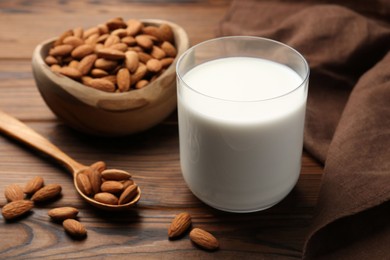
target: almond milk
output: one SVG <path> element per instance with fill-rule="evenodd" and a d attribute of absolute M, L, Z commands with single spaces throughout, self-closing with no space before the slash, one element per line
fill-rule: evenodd
<path fill-rule="evenodd" d="M 181 167 L 184 178 L 192 192 L 205 203 L 222 210 L 236 212 L 249 212 L 268 208 L 281 200 L 289 193 L 296 183 L 300 173 L 307 88 L 305 80 L 292 69 L 284 65 L 263 59 L 244 57 L 230 57 L 208 61 L 189 70 L 178 81 L 178 105 Z"/>

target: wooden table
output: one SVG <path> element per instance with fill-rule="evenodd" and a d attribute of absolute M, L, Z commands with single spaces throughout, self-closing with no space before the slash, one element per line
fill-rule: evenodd
<path fill-rule="evenodd" d="M 67 29 L 79 26 L 88 27 L 118 16 L 126 18 L 158 18 L 170 20 L 181 25 L 187 30 L 192 44 L 215 37 L 215 31 L 229 5 L 229 0 L 161 1 L 34 1 L 0 1 L 0 109 L 16 117 L 46 137 L 68 154 L 82 163 L 89 164 L 102 159 L 111 167 L 131 171 L 144 192 L 137 208 L 125 213 L 102 212 L 85 203 L 74 190 L 71 177 L 64 169 L 45 157 L 5 137 L 0 135 L 0 207 L 5 206 L 6 200 L 3 194 L 6 186 L 13 183 L 23 184 L 35 175 L 43 176 L 47 183 L 60 183 L 63 188 L 62 197 L 58 200 L 35 207 L 31 214 L 15 222 L 6 222 L 0 215 L 0 259 L 59 259 L 80 258 L 157 259 L 212 258 L 237 259 L 296 259 L 301 257 L 302 248 L 313 214 L 319 190 L 322 167 L 305 152 L 302 159 L 303 164 L 301 176 L 295 188 L 287 198 L 272 208 L 262 212 L 247 214 L 234 214 L 221 212 L 208 207 L 193 196 L 184 183 L 179 164 L 177 119 L 175 113 L 163 123 L 144 133 L 116 139 L 106 139 L 85 135 L 70 129 L 56 118 L 46 105 L 37 90 L 32 76 L 30 60 L 33 49 L 41 41 L 56 36 Z M 173 217 L 181 211 L 187 211 L 192 215 L 193 226 L 203 228 L 214 234 L 220 240 L 220 250 L 211 253 L 200 250 L 191 243 L 187 235 L 180 240 L 168 241 L 167 229 Z M 88 237 L 84 240 L 74 240 L 64 233 L 62 226 L 50 221 L 47 213 L 49 209 L 60 206 L 74 206 L 80 209 L 79 220 L 88 228 Z"/>

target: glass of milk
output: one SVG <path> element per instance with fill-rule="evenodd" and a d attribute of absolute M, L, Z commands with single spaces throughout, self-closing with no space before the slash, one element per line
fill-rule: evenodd
<path fill-rule="evenodd" d="M 214 39 L 195 45 L 182 55 L 177 64 L 177 81 L 180 152 L 180 161 L 183 176 L 192 193 L 205 203 L 217 209 L 233 212 L 252 212 L 266 209 L 281 201 L 294 187 L 300 174 L 305 112 L 308 87 L 309 67 L 304 57 L 295 50 L 285 44 L 265 38 L 242 36 L 233 36 Z"/>

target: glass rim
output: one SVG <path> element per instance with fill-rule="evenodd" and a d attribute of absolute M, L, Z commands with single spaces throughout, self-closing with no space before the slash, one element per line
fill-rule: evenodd
<path fill-rule="evenodd" d="M 178 78 L 188 89 L 205 97 L 218 100 L 230 102 L 244 103 L 266 101 L 273 100 L 283 98 L 281 97 L 287 96 L 296 91 L 306 84 L 308 80 L 310 72 L 310 69 L 307 61 L 302 54 L 292 47 L 284 43 L 271 39 L 263 37 L 255 36 L 224 36 L 207 40 L 194 45 L 185 51 L 179 58 L 176 65 L 176 74 Z M 224 40 L 228 40 L 231 39 L 237 39 L 258 40 L 272 43 L 277 45 L 282 46 L 288 49 L 297 55 L 304 64 L 305 71 L 305 75 L 302 79 L 301 83 L 291 90 L 285 93 L 273 97 L 261 99 L 251 100 L 237 100 L 221 98 L 205 94 L 189 86 L 183 78 L 185 74 L 183 75 L 179 72 L 179 68 L 182 62 L 194 49 L 199 47 L 203 45 L 209 44 L 213 42 Z M 233 57 L 240 57 L 238 56 L 230 56 Z"/>

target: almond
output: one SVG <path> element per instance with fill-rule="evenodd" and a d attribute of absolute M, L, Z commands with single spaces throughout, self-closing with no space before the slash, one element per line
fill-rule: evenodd
<path fill-rule="evenodd" d="M 44 179 L 40 176 L 35 176 L 34 178 L 27 182 L 23 190 L 25 194 L 31 195 L 33 194 L 41 188 L 43 187 L 44 183 Z"/>
<path fill-rule="evenodd" d="M 56 184 L 48 184 L 40 189 L 36 192 L 34 194 L 31 198 L 32 201 L 36 202 L 40 202 L 44 201 L 49 200 L 56 197 L 61 193 L 62 189 L 62 188 L 60 185 Z"/>
<path fill-rule="evenodd" d="M 99 34 L 100 32 L 100 31 L 98 27 L 92 27 L 84 31 L 83 36 L 84 39 L 86 39 L 90 36 L 94 34 Z"/>
<path fill-rule="evenodd" d="M 153 58 L 150 54 L 143 52 L 138 52 L 137 55 L 138 53 L 138 57 L 139 61 L 146 64 L 148 60 L 152 59 Z"/>
<path fill-rule="evenodd" d="M 83 194 L 87 195 L 88 196 L 92 194 L 92 187 L 89 179 L 87 175 L 82 173 L 78 173 L 76 177 L 76 182 L 77 186 Z"/>
<path fill-rule="evenodd" d="M 8 201 L 10 202 L 19 200 L 23 200 L 24 198 L 24 193 L 21 187 L 17 184 L 11 184 L 5 188 L 5 190 L 4 194 L 7 200 Z"/>
<path fill-rule="evenodd" d="M 9 203 L 2 207 L 2 214 L 4 218 L 4 219 L 9 220 L 16 218 L 23 215 L 29 211 L 33 208 L 34 204 L 32 201 L 28 200 L 18 200 Z"/>
<path fill-rule="evenodd" d="M 81 63 L 77 60 L 72 60 L 68 65 L 68 66 L 73 68 L 78 69 L 79 63 Z"/>
<path fill-rule="evenodd" d="M 97 38 L 97 43 L 103 43 L 108 39 L 110 35 L 107 33 L 100 35 L 98 39 Z"/>
<path fill-rule="evenodd" d="M 94 52 L 94 47 L 92 45 L 88 44 L 84 44 L 77 47 L 71 52 L 71 56 L 76 59 L 81 59 L 86 56 Z"/>
<path fill-rule="evenodd" d="M 121 37 L 121 42 L 122 42 L 128 45 L 128 46 L 132 46 L 136 45 L 136 41 L 134 37 L 132 36 L 127 36 L 122 38 Z"/>
<path fill-rule="evenodd" d="M 175 58 L 167 57 L 169 58 L 164 58 L 160 60 L 161 63 L 163 68 L 167 68 L 168 67 L 173 63 L 174 59 Z"/>
<path fill-rule="evenodd" d="M 153 58 L 157 59 L 161 59 L 165 57 L 166 57 L 166 55 L 165 51 L 160 48 L 161 47 L 153 46 L 151 51 L 150 54 Z"/>
<path fill-rule="evenodd" d="M 136 70 L 139 64 L 139 60 L 138 55 L 135 51 L 127 51 L 125 54 L 125 64 L 127 69 L 132 73 L 134 73 Z"/>
<path fill-rule="evenodd" d="M 73 31 L 73 35 L 76 37 L 81 38 L 79 39 L 83 38 L 84 29 L 81 27 L 76 27 L 78 28 L 74 28 Z"/>
<path fill-rule="evenodd" d="M 123 43 L 118 43 L 111 45 L 109 48 L 111 49 L 118 50 L 122 52 L 123 52 L 127 51 L 128 47 L 127 44 Z"/>
<path fill-rule="evenodd" d="M 50 55 L 45 58 L 45 63 L 50 66 L 50 65 L 57 64 L 59 63 L 57 59 L 53 56 L 50 56 Z"/>
<path fill-rule="evenodd" d="M 149 35 L 153 36 L 157 39 L 159 40 L 157 41 L 162 41 L 161 32 L 161 31 L 158 27 L 152 26 L 145 26 L 142 30 L 143 33 Z"/>
<path fill-rule="evenodd" d="M 90 81 L 93 79 L 92 77 L 88 76 L 84 76 L 81 78 L 81 82 L 85 85 L 89 86 Z"/>
<path fill-rule="evenodd" d="M 131 19 L 127 21 L 127 27 L 126 29 L 128 33 L 130 36 L 134 36 L 140 32 L 143 26 L 143 25 L 139 20 L 133 19 Z"/>
<path fill-rule="evenodd" d="M 160 71 L 161 71 L 162 67 L 162 66 L 161 62 L 157 59 L 150 59 L 146 64 L 147 70 L 152 72 L 156 73 Z"/>
<path fill-rule="evenodd" d="M 217 239 L 210 233 L 202 229 L 198 228 L 194 228 L 190 233 L 189 235 L 192 242 L 204 249 L 209 250 L 215 250 L 219 248 L 219 243 Z"/>
<path fill-rule="evenodd" d="M 135 198 L 138 193 L 138 186 L 135 184 L 131 184 L 123 191 L 119 199 L 118 203 L 119 205 L 126 204 L 130 202 Z"/>
<path fill-rule="evenodd" d="M 120 38 L 127 36 L 128 36 L 128 33 L 126 29 L 122 28 L 119 28 L 111 32 L 112 35 L 115 35 L 119 37 Z"/>
<path fill-rule="evenodd" d="M 153 42 L 148 35 L 137 35 L 135 38 L 136 41 L 138 45 L 144 49 L 148 50 L 152 48 L 153 46 Z"/>
<path fill-rule="evenodd" d="M 115 30 L 119 28 L 125 28 L 126 26 L 126 24 L 121 17 L 117 17 L 112 19 L 111 19 L 106 22 L 107 27 L 111 30 Z"/>
<path fill-rule="evenodd" d="M 107 25 L 105 24 L 99 24 L 98 26 L 100 34 L 107 34 L 109 33 L 109 29 Z"/>
<path fill-rule="evenodd" d="M 69 66 L 65 66 L 60 68 L 59 73 L 60 73 L 65 76 L 69 77 L 73 79 L 80 79 L 82 76 L 81 72 L 77 69 Z"/>
<path fill-rule="evenodd" d="M 89 166 L 93 169 L 96 170 L 100 173 L 104 170 L 106 169 L 106 163 L 103 161 L 98 161 Z"/>
<path fill-rule="evenodd" d="M 125 56 L 124 52 L 117 50 L 109 48 L 105 48 L 98 50 L 97 54 L 99 58 L 102 58 L 110 60 L 120 60 L 125 58 Z"/>
<path fill-rule="evenodd" d="M 191 218 L 190 214 L 186 212 L 179 213 L 181 214 L 176 215 L 171 224 L 168 230 L 168 234 L 169 238 L 173 238 L 178 237 L 184 234 L 184 232 L 188 230 L 191 225 Z"/>
<path fill-rule="evenodd" d="M 58 207 L 60 208 L 55 208 L 48 211 L 48 214 L 53 220 L 58 221 L 62 221 L 66 219 L 75 219 L 79 212 L 78 209 L 77 209 L 73 207 Z"/>
<path fill-rule="evenodd" d="M 92 76 L 96 78 L 99 78 L 110 75 L 107 71 L 100 69 L 94 68 L 96 69 L 92 69 L 90 73 L 91 75 Z M 90 84 L 85 84 L 88 85 Z"/>
<path fill-rule="evenodd" d="M 76 47 L 82 45 L 84 42 L 80 37 L 74 36 L 73 35 L 71 36 L 66 37 L 63 41 L 64 44 L 68 44 L 73 46 Z"/>
<path fill-rule="evenodd" d="M 109 35 L 105 41 L 104 42 L 104 47 L 108 48 L 109 47 L 115 44 L 120 42 L 120 38 L 116 35 Z"/>
<path fill-rule="evenodd" d="M 96 68 L 108 71 L 114 69 L 118 64 L 118 62 L 113 60 L 109 60 L 101 58 L 100 58 L 96 60 L 94 65 L 95 67 Z"/>
<path fill-rule="evenodd" d="M 177 51 L 175 47 L 169 42 L 168 41 L 164 41 L 161 45 L 161 49 L 165 52 L 166 55 L 170 57 L 176 57 L 177 53 Z"/>
<path fill-rule="evenodd" d="M 93 79 L 89 81 L 89 86 L 93 88 L 107 92 L 114 92 L 115 90 L 115 85 L 110 81 L 105 79 L 101 79 L 97 78 L 99 79 Z"/>
<path fill-rule="evenodd" d="M 109 81 L 115 85 L 117 83 L 116 79 L 116 75 L 108 75 L 101 78 L 104 79 L 108 81 Z"/>
<path fill-rule="evenodd" d="M 146 65 L 145 65 L 142 63 L 140 63 L 136 71 L 131 76 L 131 80 L 132 84 L 134 84 L 138 82 L 140 80 L 146 75 L 147 71 Z"/>
<path fill-rule="evenodd" d="M 107 181 L 103 182 L 100 188 L 102 192 L 117 193 L 121 192 L 123 189 L 123 184 L 121 182 L 117 181 Z"/>
<path fill-rule="evenodd" d="M 168 41 L 172 43 L 174 43 L 174 34 L 171 27 L 167 24 L 163 24 L 159 26 L 160 32 L 160 34 L 163 41 Z"/>
<path fill-rule="evenodd" d="M 114 195 L 110 193 L 106 192 L 101 192 L 94 195 L 94 199 L 97 201 L 105 204 L 116 205 L 118 204 L 118 198 Z"/>
<path fill-rule="evenodd" d="M 144 87 L 149 84 L 149 81 L 144 79 L 143 79 L 139 81 L 135 84 L 135 88 L 137 89 L 140 89 Z"/>
<path fill-rule="evenodd" d="M 134 182 L 134 181 L 130 179 L 128 180 L 122 181 L 123 185 L 123 188 L 124 190 L 129 186 L 135 183 Z"/>
<path fill-rule="evenodd" d="M 95 54 L 91 54 L 86 56 L 79 62 L 79 63 L 77 68 L 83 76 L 89 73 L 92 68 L 94 64 L 97 59 L 97 55 Z"/>
<path fill-rule="evenodd" d="M 101 172 L 98 170 L 91 167 L 92 170 L 90 174 L 89 173 L 89 178 L 91 185 L 92 190 L 92 194 L 96 194 L 96 193 L 100 192 L 100 188 L 102 183 L 101 176 Z"/>
<path fill-rule="evenodd" d="M 86 236 L 87 235 L 87 231 L 83 224 L 82 224 L 78 221 L 74 219 L 66 219 L 63 223 L 63 227 L 68 234 L 73 237 L 80 238 L 82 238 Z"/>
<path fill-rule="evenodd" d="M 62 67 L 57 64 L 54 64 L 50 66 L 50 69 L 54 72 L 59 73 Z"/>
<path fill-rule="evenodd" d="M 129 90 L 131 83 L 130 73 L 128 69 L 126 68 L 121 68 L 118 72 L 116 78 L 117 76 L 117 83 L 119 91 L 124 92 Z"/>
<path fill-rule="evenodd" d="M 62 45 L 63 44 L 63 40 L 67 37 L 73 35 L 73 31 L 72 30 L 68 30 L 64 32 L 63 32 L 59 38 L 55 41 L 53 45 L 56 46 Z"/>
<path fill-rule="evenodd" d="M 85 40 L 85 44 L 88 44 L 92 46 L 93 48 L 96 43 L 97 43 L 100 36 L 97 32 L 96 34 L 93 34 L 86 39 Z"/>
<path fill-rule="evenodd" d="M 102 178 L 104 178 L 106 180 L 114 180 L 118 181 L 130 179 L 132 177 L 131 174 L 126 171 L 117 169 L 107 169 L 102 172 Z"/>
<path fill-rule="evenodd" d="M 67 44 L 62 44 L 64 45 L 60 45 L 53 47 L 55 48 L 50 49 L 49 54 L 49 55 L 54 56 L 64 56 L 70 54 L 74 48 L 74 46 Z"/>

